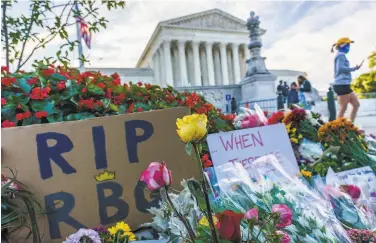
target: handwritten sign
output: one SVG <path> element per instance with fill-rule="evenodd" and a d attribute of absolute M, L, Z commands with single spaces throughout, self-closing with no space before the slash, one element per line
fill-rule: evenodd
<path fill-rule="evenodd" d="M 189 114 L 188 109 L 182 108 L 164 110 L 68 122 L 2 129 L 2 164 L 18 171 L 18 179 L 30 188 L 48 212 L 46 217 L 40 220 L 40 228 L 44 235 L 43 242 L 62 242 L 62 239 L 81 228 L 89 228 L 101 225 L 106 226 L 112 225 L 119 221 L 127 221 L 133 228 L 152 219 L 146 209 L 158 205 L 159 197 L 150 195 L 143 183 L 139 182 L 139 177 L 142 171 L 153 161 L 165 161 L 169 169 L 173 170 L 174 188 L 180 188 L 180 181 L 184 178 L 188 178 L 199 175 L 194 159 L 186 154 L 184 145 L 176 134 L 175 124 L 176 118 Z"/>
<path fill-rule="evenodd" d="M 208 135 L 207 139 L 210 153 L 214 167 L 227 163 L 231 163 L 240 162 L 246 170 L 253 162 L 262 157 L 268 155 L 275 155 L 275 156 L 290 175 L 295 175 L 300 172 L 293 151 L 285 126 L 282 124 L 277 124 L 275 125 L 245 129 Z"/>
<path fill-rule="evenodd" d="M 376 179 L 375 172 L 368 166 L 364 167 L 363 167 L 345 171 L 336 173 L 337 177 L 341 184 L 355 185 L 361 188 L 362 191 L 364 195 L 368 198 L 370 197 L 371 193 L 376 193 Z"/>

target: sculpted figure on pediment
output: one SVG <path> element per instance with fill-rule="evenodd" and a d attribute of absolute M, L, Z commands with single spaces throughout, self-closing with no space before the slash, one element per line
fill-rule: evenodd
<path fill-rule="evenodd" d="M 235 21 L 219 14 L 209 14 L 211 15 L 206 15 L 190 19 L 169 23 L 169 25 L 176 25 L 190 27 L 197 27 L 206 28 L 211 29 L 209 28 L 217 29 L 246 30 L 245 24 Z"/>

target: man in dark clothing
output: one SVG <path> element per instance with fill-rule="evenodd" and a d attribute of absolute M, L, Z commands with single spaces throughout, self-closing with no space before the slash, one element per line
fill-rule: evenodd
<path fill-rule="evenodd" d="M 294 82 L 291 84 L 291 88 L 288 95 L 288 107 L 289 107 L 293 104 L 297 104 L 299 103 L 298 88 L 296 83 Z"/>
<path fill-rule="evenodd" d="M 286 81 L 285 81 L 282 89 L 283 91 L 282 90 L 284 98 L 284 102 L 285 104 L 288 100 L 289 90 L 289 88 Z"/>
<path fill-rule="evenodd" d="M 278 94 L 282 93 L 283 95 L 283 83 L 282 85 L 283 81 L 281 80 L 280 79 L 279 84 L 277 87 L 277 94 Z"/>
<path fill-rule="evenodd" d="M 232 113 L 236 113 L 237 109 L 237 103 L 234 97 L 232 97 L 231 102 L 231 111 Z"/>

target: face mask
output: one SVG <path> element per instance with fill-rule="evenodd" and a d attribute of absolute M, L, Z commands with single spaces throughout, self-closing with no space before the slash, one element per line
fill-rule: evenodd
<path fill-rule="evenodd" d="M 338 49 L 339 52 L 348 53 L 350 49 L 350 44 L 348 44 Z"/>

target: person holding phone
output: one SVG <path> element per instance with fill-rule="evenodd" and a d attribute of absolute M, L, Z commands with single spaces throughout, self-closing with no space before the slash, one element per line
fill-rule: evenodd
<path fill-rule="evenodd" d="M 350 67 L 350 64 L 345 55 L 350 51 L 350 44 L 355 42 L 347 38 L 340 38 L 332 47 L 331 52 L 334 52 L 334 47 L 337 51 L 334 61 L 334 79 L 335 77 L 333 88 L 334 92 L 337 94 L 337 98 L 339 106 L 337 117 L 338 118 L 344 117 L 348 104 L 351 104 L 352 108 L 350 115 L 350 120 L 354 121 L 358 110 L 360 105 L 357 95 L 352 91 L 351 86 L 352 77 L 351 72 L 358 70 L 362 66 L 363 62 L 361 64 L 354 67 Z"/>

